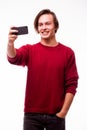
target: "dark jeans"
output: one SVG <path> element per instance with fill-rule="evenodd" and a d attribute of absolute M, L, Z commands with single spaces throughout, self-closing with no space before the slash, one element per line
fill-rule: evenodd
<path fill-rule="evenodd" d="M 24 115 L 24 119 L 23 130 L 44 130 L 45 127 L 45 130 L 65 130 L 65 119 L 55 116 L 57 115 L 43 114 L 36 114 L 32 113 L 34 114 L 30 113 L 25 113 Z"/>

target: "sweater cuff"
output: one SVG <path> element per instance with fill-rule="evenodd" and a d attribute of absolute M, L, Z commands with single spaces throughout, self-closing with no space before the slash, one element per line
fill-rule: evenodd
<path fill-rule="evenodd" d="M 17 56 L 16 56 L 13 58 L 12 58 L 7 55 L 7 58 L 10 63 L 12 63 L 16 62 Z"/>

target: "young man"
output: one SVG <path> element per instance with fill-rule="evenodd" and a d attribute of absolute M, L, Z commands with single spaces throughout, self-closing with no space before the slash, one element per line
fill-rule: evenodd
<path fill-rule="evenodd" d="M 59 27 L 59 23 L 55 13 L 48 9 L 44 9 L 39 12 L 36 17 L 34 23 L 35 30 L 39 33 L 41 37 L 40 42 L 37 43 L 32 45 L 28 44 L 23 46 L 19 48 L 18 49 L 14 47 L 14 43 L 18 36 L 13 34 L 13 32 L 17 32 L 17 30 L 13 30 L 11 26 L 8 36 L 7 55 L 8 61 L 12 64 L 24 66 L 27 66 L 28 71 L 27 74 L 26 93 L 25 93 L 24 114 L 24 121 L 23 130 L 44 130 L 45 127 L 46 129 L 47 130 L 65 130 L 65 118 L 68 112 L 76 92 L 76 89 L 78 85 L 78 74 L 76 64 L 74 51 L 71 48 L 64 45 L 59 42 L 57 42 L 56 37 L 55 35 Z"/>

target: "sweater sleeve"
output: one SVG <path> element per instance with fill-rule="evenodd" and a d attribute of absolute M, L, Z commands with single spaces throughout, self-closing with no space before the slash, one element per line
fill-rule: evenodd
<path fill-rule="evenodd" d="M 73 51 L 70 51 L 69 55 L 68 53 L 68 58 L 65 72 L 65 92 L 68 93 L 73 93 L 71 94 L 75 95 L 77 86 L 78 86 L 78 78 L 79 78 L 77 70 L 76 62 L 75 55 Z"/>
<path fill-rule="evenodd" d="M 28 65 L 29 57 L 29 51 L 30 45 L 25 45 L 23 46 L 18 49 L 16 49 L 16 56 L 13 58 L 9 58 L 11 57 L 7 56 L 8 61 L 12 64 L 17 65 L 23 66 Z"/>

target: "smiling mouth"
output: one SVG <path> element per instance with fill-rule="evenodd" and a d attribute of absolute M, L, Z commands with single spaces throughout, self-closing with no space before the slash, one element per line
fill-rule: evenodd
<path fill-rule="evenodd" d="M 41 35 L 48 35 L 49 32 L 45 31 L 41 33 L 43 34 Z"/>

